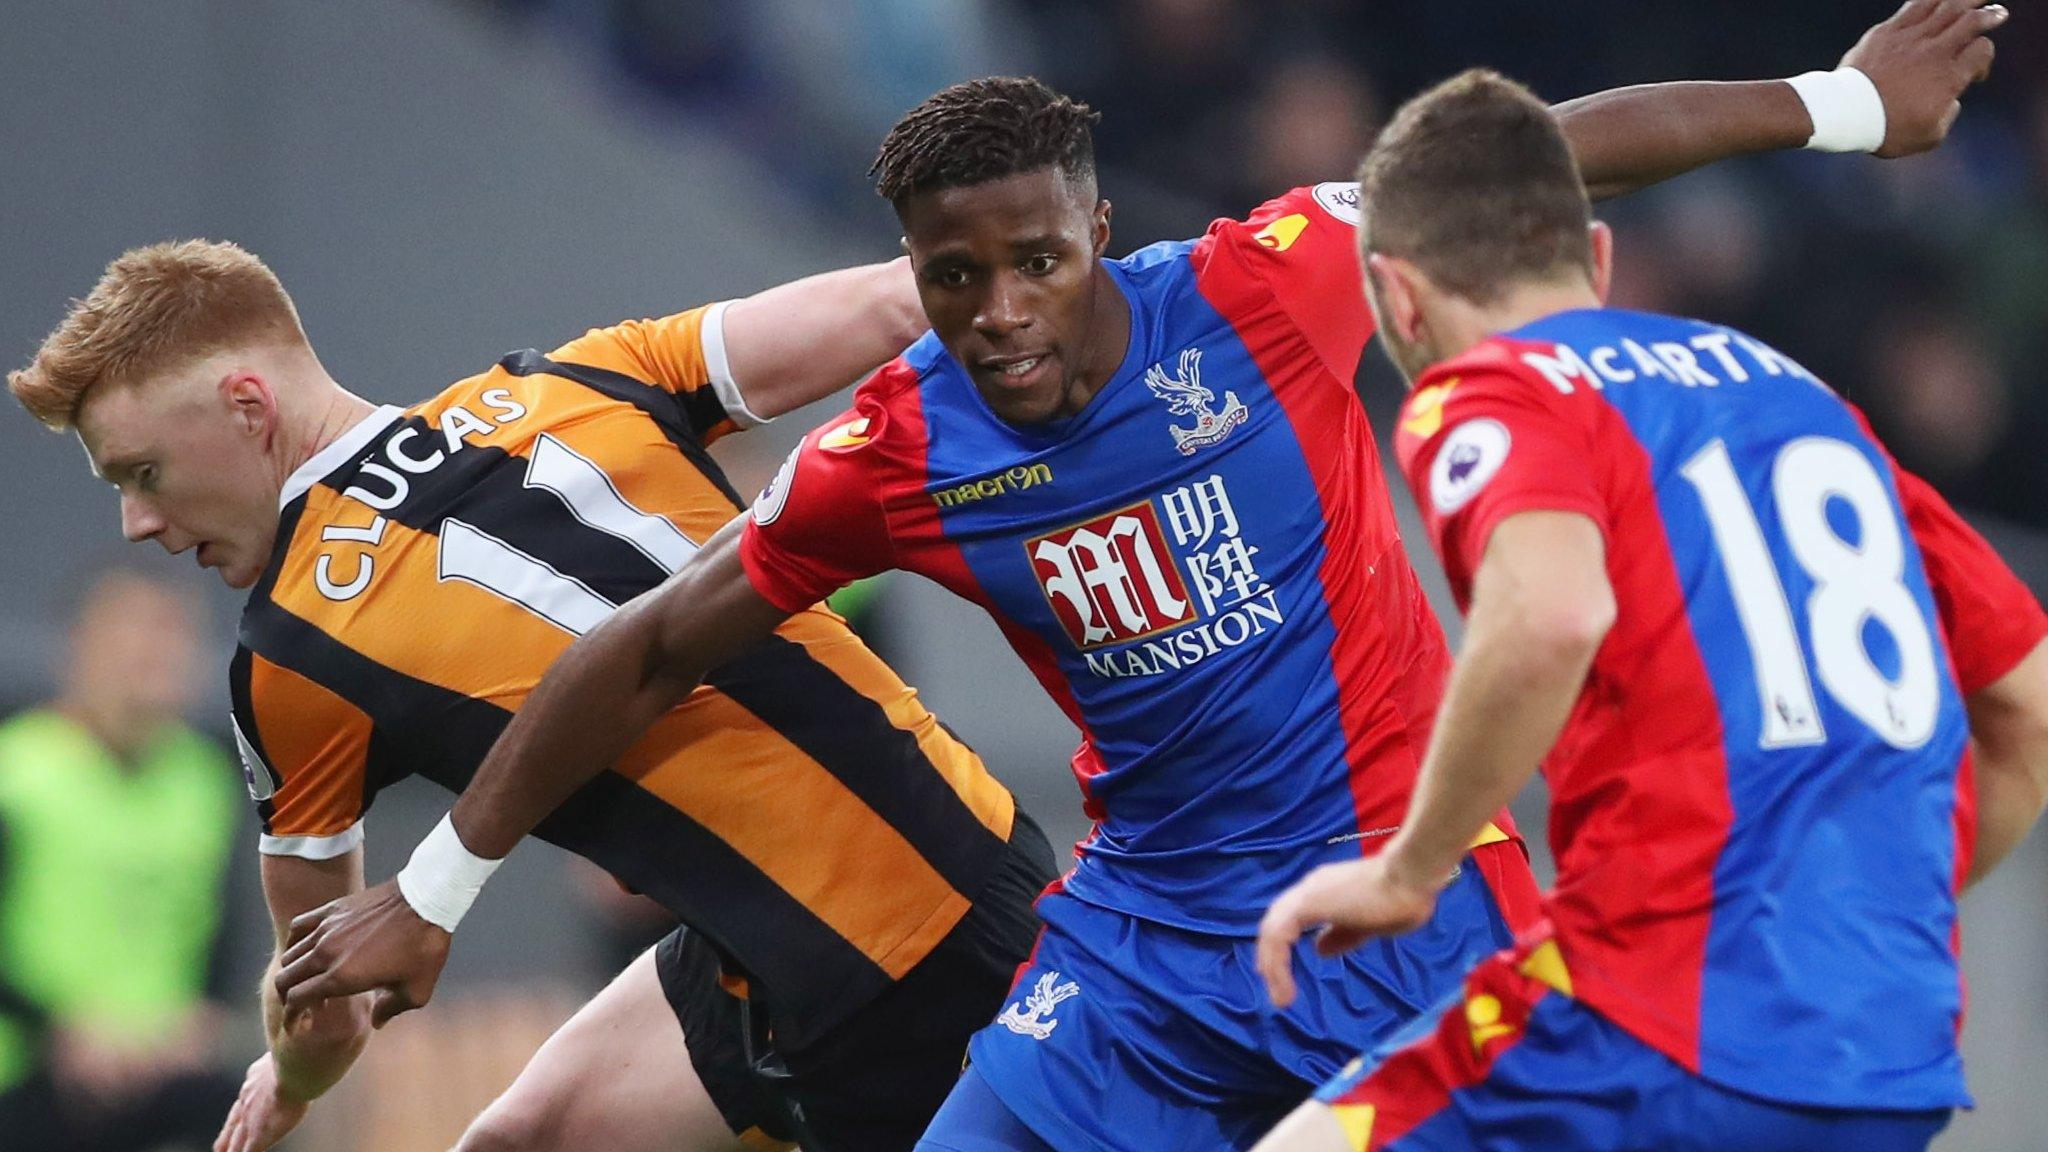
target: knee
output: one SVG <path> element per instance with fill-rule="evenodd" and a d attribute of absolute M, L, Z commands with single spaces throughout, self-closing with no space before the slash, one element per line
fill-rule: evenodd
<path fill-rule="evenodd" d="M 555 1147 L 555 1136 L 559 1126 L 551 1112 L 543 1103 L 521 1100 L 512 1094 L 497 1100 L 469 1126 L 452 1152 L 546 1152 Z"/>

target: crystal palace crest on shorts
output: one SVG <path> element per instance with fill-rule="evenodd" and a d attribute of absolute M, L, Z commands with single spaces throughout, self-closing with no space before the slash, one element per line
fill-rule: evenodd
<path fill-rule="evenodd" d="M 996 1023 L 1018 1034 L 1042 1041 L 1049 1038 L 1059 1021 L 1050 1018 L 1059 1003 L 1079 993 L 1078 985 L 1072 981 L 1061 982 L 1058 971 L 1048 971 L 1040 976 L 1032 990 L 1018 1003 L 1009 1003 L 998 1017 Z"/>

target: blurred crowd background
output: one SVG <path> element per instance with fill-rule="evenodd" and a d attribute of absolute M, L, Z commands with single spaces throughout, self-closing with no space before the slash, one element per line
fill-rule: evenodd
<path fill-rule="evenodd" d="M 1499 67 L 1554 100 L 1656 79 L 1773 77 L 1832 65 L 1885 7 L 1857 2 L 1787 9 L 1759 0 L 1700 5 L 1664 0 L 1581 0 L 1568 4 L 1459 0 L 1430 3 L 1276 0 L 849 0 L 497 0 L 479 7 L 513 26 L 584 37 L 651 100 L 757 156 L 813 208 L 861 229 L 888 225 L 862 175 L 888 125 L 928 92 L 963 75 L 1030 71 L 1104 112 L 1097 138 L 1122 248 L 1197 233 L 1217 215 L 1238 215 L 1282 189 L 1350 174 L 1384 117 L 1406 96 L 1473 63 Z M 2048 457 L 2034 449 L 2048 429 L 2048 403 L 2019 385 L 2048 354 L 2041 286 L 2048 275 L 2048 32 L 2025 11 L 1999 39 L 2003 57 L 1994 80 L 1975 96 L 1951 146 L 1930 161 L 1885 167 L 1786 155 L 1730 166 L 1605 212 L 1621 231 L 1623 259 L 1619 304 L 1711 316 L 1784 344 L 1867 406 L 1906 460 L 1960 502 L 2039 528 L 2048 528 Z"/>
<path fill-rule="evenodd" d="M 411 404 L 517 347 L 554 344 L 588 326 L 749 292 L 805 272 L 894 254 L 894 222 L 863 173 L 895 117 L 938 86 L 979 73 L 1032 72 L 1098 107 L 1102 189 L 1115 203 L 1116 252 L 1191 234 L 1297 184 L 1347 178 L 1385 115 L 1410 93 L 1469 64 L 1494 65 L 1559 101 L 1627 82 L 1779 76 L 1831 66 L 1888 5 L 1491 0 L 374 0 L 348 5 L 270 5 L 254 0 L 13 6 L 1 42 L 0 151 L 13 160 L 0 205 L 0 356 L 13 368 L 120 249 L 177 235 L 236 239 L 269 260 L 296 296 L 315 346 L 339 379 L 376 400 Z M 237 601 L 178 564 L 119 552 L 112 494 L 92 480 L 76 447 L 8 407 L 0 429 L 0 705 L 13 714 L 0 743 L 0 1147 L 27 1147 L 14 1115 L 66 1115 L 107 1149 L 146 1147 L 188 1113 L 213 1114 L 260 1046 L 252 992 L 271 945 L 254 873 L 254 826 L 228 746 L 224 673 Z M 2021 7 L 2001 39 L 1997 77 L 1973 96 L 1947 149 L 1906 163 L 1799 154 L 1738 161 L 1601 209 L 1620 234 L 1617 303 L 1731 322 L 1787 349 L 1867 409 L 1896 454 L 1950 495 L 2044 595 L 2048 588 L 2048 17 Z M 465 927 L 435 1005 L 391 1027 L 295 1145 L 315 1150 L 440 1148 L 548 1030 L 661 929 L 661 918 L 550 848 L 518 852 Z M 912 580 L 868 589 L 858 623 L 1058 836 L 1084 830 L 1065 763 L 1073 734 L 975 612 Z M 1981 1108 L 1942 1139 L 1947 1152 L 2048 1147 L 2047 1041 L 2032 1023 L 2048 1005 L 2048 853 L 2039 837 L 1965 904 L 1973 1013 L 1965 1041 Z M 387 794 L 369 821 L 369 872 L 388 876 L 447 801 L 417 783 Z M 738 488 L 751 489 L 823 408 L 720 445 Z M 1382 425 L 1399 399 L 1390 370 L 1370 357 L 1360 388 Z"/>

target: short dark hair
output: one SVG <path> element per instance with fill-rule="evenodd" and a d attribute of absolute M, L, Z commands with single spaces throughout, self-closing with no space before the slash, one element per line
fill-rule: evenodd
<path fill-rule="evenodd" d="M 1100 116 L 1087 105 L 1064 96 L 1032 77 L 989 77 L 955 84 L 933 95 L 903 117 L 889 132 L 870 170 L 881 196 L 900 207 L 904 198 L 916 193 L 978 184 L 1055 165 L 1069 177 L 1091 176 L 1095 172 L 1091 126 Z"/>
<path fill-rule="evenodd" d="M 1361 251 L 1410 259 L 1441 288 L 1480 304 L 1493 303 L 1516 282 L 1554 279 L 1573 270 L 1591 275 L 1590 206 L 1575 159 L 1552 112 L 1526 88 L 1492 71 L 1474 68 L 1413 99 L 1399 111 L 1364 160 L 1360 171 L 1362 219 L 1358 232 Z"/>

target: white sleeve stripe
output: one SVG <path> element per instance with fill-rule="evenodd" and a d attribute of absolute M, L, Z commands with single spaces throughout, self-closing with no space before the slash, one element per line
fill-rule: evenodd
<path fill-rule="evenodd" d="M 362 820 L 340 833 L 327 836 L 276 837 L 266 834 L 259 836 L 259 852 L 264 855 L 297 857 L 310 860 L 327 860 L 343 855 L 361 845 L 364 838 Z"/>
<path fill-rule="evenodd" d="M 707 307 L 701 323 L 701 345 L 711 385 L 729 416 L 742 428 L 756 427 L 770 422 L 770 418 L 761 417 L 749 408 L 732 374 L 723 331 L 724 316 L 732 301 L 720 301 Z"/>

